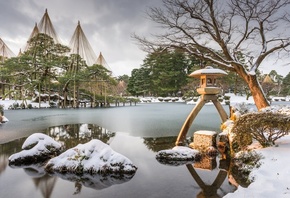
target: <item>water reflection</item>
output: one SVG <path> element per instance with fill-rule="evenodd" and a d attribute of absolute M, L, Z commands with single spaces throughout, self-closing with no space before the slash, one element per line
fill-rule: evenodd
<path fill-rule="evenodd" d="M 134 175 L 124 174 L 112 174 L 108 175 L 94 174 L 95 175 L 87 174 L 80 175 L 72 174 L 69 173 L 67 174 L 54 173 L 53 175 L 65 180 L 76 183 L 75 184 L 75 192 L 72 194 L 78 194 L 81 192 L 82 186 L 83 186 L 97 190 L 101 190 L 109 187 L 113 185 L 125 183 L 126 182 L 133 178 Z"/>
<path fill-rule="evenodd" d="M 162 160 L 158 159 L 158 162 L 165 165 L 174 166 L 185 166 L 196 183 L 200 187 L 200 192 L 195 196 L 198 198 L 220 198 L 229 193 L 230 192 L 234 192 L 237 188 L 237 183 L 231 183 L 231 182 L 236 180 L 232 179 L 230 183 L 229 176 L 229 172 L 231 165 L 231 161 L 229 158 L 225 159 L 220 159 L 217 157 L 212 157 L 207 155 L 203 155 L 202 158 L 197 161 L 176 161 L 165 159 L 167 160 Z M 202 173 L 202 177 L 197 173 Z"/>
<path fill-rule="evenodd" d="M 252 154 L 248 154 L 240 159 L 237 159 L 213 157 L 207 155 L 203 155 L 200 160 L 191 162 L 189 161 L 180 161 L 164 159 L 163 160 L 157 159 L 157 161 L 161 164 L 169 166 L 186 166 L 190 174 L 194 180 L 200 188 L 200 192 L 195 196 L 198 198 L 220 198 L 227 194 L 236 190 L 240 186 L 247 188 L 252 181 L 249 177 L 252 168 L 249 168 L 250 164 L 257 169 L 261 164 L 259 161 L 262 157 L 254 152 Z M 169 149 L 167 148 L 162 148 L 162 150 Z M 197 173 L 203 173 L 201 176 Z M 210 177 L 211 182 L 208 182 Z M 158 141 L 162 142 L 161 140 Z"/>
<path fill-rule="evenodd" d="M 23 168 L 24 172 L 30 177 L 31 177 L 36 188 L 38 188 L 41 192 L 41 193 L 44 198 L 48 198 L 51 197 L 53 190 L 57 180 L 57 177 L 50 176 L 50 175 L 45 172 L 43 164 L 33 164 L 35 165 L 23 166 L 13 166 L 13 168 Z"/>
<path fill-rule="evenodd" d="M 93 139 L 98 139 L 105 143 L 109 143 L 109 140 L 115 136 L 115 132 L 112 132 L 106 129 L 95 124 L 65 124 L 67 125 L 56 126 L 50 127 L 43 132 L 56 140 L 56 141 L 64 143 L 65 149 L 71 148 L 81 143 L 81 144 L 86 143 Z"/>
<path fill-rule="evenodd" d="M 177 136 L 172 136 L 168 137 L 147 137 L 142 139 L 144 139 L 144 143 L 148 149 L 154 152 L 157 152 L 161 150 L 170 149 L 174 147 Z"/>
<path fill-rule="evenodd" d="M 211 198 L 218 198 L 222 197 L 219 193 L 218 191 L 220 190 L 222 191 L 222 185 L 226 180 L 228 177 L 228 173 L 230 165 L 230 160 L 221 159 L 219 162 L 218 173 L 214 180 L 211 184 L 206 184 L 198 174 L 195 169 L 212 170 L 216 168 L 217 164 L 217 159 L 215 158 L 211 158 L 207 156 L 204 156 L 204 157 L 201 161 L 194 164 L 187 164 L 186 166 L 188 170 L 194 179 L 201 189 L 200 193 L 196 196 L 198 197 Z M 229 192 L 223 192 L 223 193 L 227 194 Z M 234 187 L 231 185 L 230 183 L 230 187 Z M 235 189 L 236 188 L 232 189 L 234 191 Z"/>
<path fill-rule="evenodd" d="M 231 166 L 230 161 L 217 158 L 204 158 L 199 162 L 191 162 L 186 164 L 171 164 L 155 161 L 154 154 L 158 151 L 172 148 L 175 146 L 176 136 L 162 137 L 145 137 L 141 139 L 132 136 L 120 135 L 94 124 L 69 124 L 50 127 L 42 132 L 52 137 L 56 140 L 63 143 L 67 149 L 75 146 L 80 143 L 85 143 L 93 139 L 99 139 L 108 144 L 118 149 L 116 151 L 122 150 L 138 166 L 138 174 L 134 175 L 109 175 L 105 176 L 99 175 L 90 175 L 86 174 L 82 175 L 62 174 L 47 174 L 44 170 L 41 164 L 36 165 L 12 167 L 8 167 L 8 157 L 13 154 L 20 151 L 22 145 L 26 138 L 23 138 L 0 145 L 0 179 L 7 169 L 22 169 L 25 174 L 41 194 L 42 197 L 62 196 L 63 191 L 68 194 L 78 197 L 93 197 L 94 192 L 90 193 L 89 189 L 98 190 L 99 197 L 117 197 L 112 195 L 116 193 L 122 197 L 131 197 L 130 192 L 138 192 L 140 196 L 148 194 L 148 191 L 155 193 L 164 193 L 159 195 L 162 197 L 175 197 L 178 195 L 182 196 L 183 193 L 190 194 L 190 197 L 221 197 L 236 190 L 237 184 L 228 179 L 235 171 L 228 173 Z M 13 170 L 9 177 L 22 178 L 26 184 L 28 180 L 20 177 Z M 24 186 L 31 192 L 37 190 Z M 153 185 L 150 175 L 154 175 Z M 33 192 L 34 197 L 38 197 L 37 192 Z M 163 187 L 175 186 L 164 190 Z M 14 182 L 9 188 L 14 189 Z M 7 190 L 0 187 L 1 192 Z M 21 196 L 21 192 L 19 192 L 17 197 Z M 171 165 L 169 168 L 163 165 Z M 178 185 L 175 181 L 179 181 Z M 108 188 L 111 190 L 103 190 Z"/>
<path fill-rule="evenodd" d="M 96 190 L 104 189 L 116 184 L 120 184 L 128 181 L 135 175 L 117 174 L 109 174 L 105 175 L 93 174 L 94 175 L 86 174 L 81 175 L 67 174 L 49 174 L 44 170 L 45 162 L 41 164 L 19 165 L 11 165 L 10 168 L 17 169 L 23 169 L 26 174 L 32 179 L 34 184 L 41 192 L 42 196 L 46 198 L 50 197 L 54 188 L 56 182 L 58 178 L 69 181 L 75 183 L 75 192 L 72 194 L 79 194 L 81 191 L 83 186 L 95 189 Z M 88 142 L 93 139 L 99 139 L 105 143 L 109 144 L 110 140 L 115 136 L 115 133 L 94 124 L 69 124 L 65 125 L 57 126 L 50 127 L 42 132 L 53 138 L 57 141 L 63 143 L 66 150 L 79 144 Z M 8 166 L 8 158 L 13 154 L 21 151 L 22 144 L 27 138 L 20 138 L 20 139 L 7 143 L 0 145 L 1 154 L 0 157 L 0 176 L 5 170 Z"/>

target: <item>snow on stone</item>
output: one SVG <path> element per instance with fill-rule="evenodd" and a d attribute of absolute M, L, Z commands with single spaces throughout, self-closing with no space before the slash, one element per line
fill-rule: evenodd
<path fill-rule="evenodd" d="M 23 150 L 10 156 L 9 159 L 9 164 L 18 164 L 25 163 L 23 164 L 32 163 L 30 164 L 39 162 L 37 161 L 46 159 L 50 156 L 60 152 L 61 148 L 61 144 L 57 142 L 50 137 L 44 134 L 40 133 L 35 133 L 28 137 L 23 144 L 22 147 Z"/>
<path fill-rule="evenodd" d="M 44 146 L 52 146 L 58 148 L 62 147 L 61 146 L 61 144 L 57 142 L 52 138 L 47 135 L 46 135 L 42 133 L 34 133 L 26 139 L 22 146 L 22 149 L 26 149 L 32 146 L 32 145 L 36 144 L 41 148 L 45 149 L 46 147 Z"/>
<path fill-rule="evenodd" d="M 189 76 L 198 76 L 206 74 L 220 74 L 227 75 L 227 72 L 224 71 L 220 69 L 211 67 L 212 66 L 208 66 L 202 69 L 197 70 L 191 73 Z"/>
<path fill-rule="evenodd" d="M 198 131 L 196 131 L 195 134 L 199 134 L 210 135 L 211 136 L 216 134 L 216 132 L 214 131 L 200 130 Z"/>
<path fill-rule="evenodd" d="M 180 161 L 185 160 L 183 161 L 195 160 L 196 158 L 200 158 L 200 153 L 198 150 L 192 149 L 188 147 L 182 146 L 176 146 L 171 149 L 165 150 L 161 150 L 158 152 L 157 153 L 156 158 L 159 159 L 163 159 L 171 161 Z"/>
<path fill-rule="evenodd" d="M 112 150 L 110 146 L 97 139 L 95 139 L 85 144 L 80 144 L 75 147 L 70 149 L 58 156 L 49 160 L 46 166 L 46 170 L 52 172 L 57 172 L 64 173 L 66 172 L 83 174 L 84 173 L 110 173 L 114 172 L 125 173 L 133 173 L 138 169 L 129 159 L 122 155 Z"/>

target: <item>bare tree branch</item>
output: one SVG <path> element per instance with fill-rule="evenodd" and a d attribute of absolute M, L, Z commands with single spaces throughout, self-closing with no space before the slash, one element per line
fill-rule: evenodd
<path fill-rule="evenodd" d="M 283 53 L 289 57 L 290 43 L 290 17 L 289 13 L 290 7 L 290 0 L 228 0 L 224 1 L 212 0 L 163 0 L 163 7 L 159 8 L 151 8 L 148 13 L 150 19 L 163 27 L 160 33 L 154 36 L 155 40 L 151 40 L 135 35 L 132 36 L 138 43 L 142 49 L 148 52 L 153 51 L 161 47 L 162 49 L 173 48 L 183 48 L 188 54 L 193 55 L 202 60 L 208 60 L 215 65 L 228 70 L 234 71 L 242 77 L 248 84 L 256 102 L 261 104 L 258 108 L 268 105 L 260 88 L 256 77 L 256 73 L 259 67 L 266 58 L 275 54 L 282 58 Z"/>

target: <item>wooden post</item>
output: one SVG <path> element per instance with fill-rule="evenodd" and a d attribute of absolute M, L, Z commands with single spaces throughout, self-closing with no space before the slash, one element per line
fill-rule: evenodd
<path fill-rule="evenodd" d="M 189 129 L 192 124 L 193 120 L 194 120 L 198 113 L 204 105 L 205 103 L 206 102 L 202 98 L 197 104 L 194 108 L 190 113 L 187 118 L 182 127 L 177 138 L 175 145 L 182 145 L 187 133 Z"/>
<path fill-rule="evenodd" d="M 217 109 L 220 116 L 223 122 L 224 122 L 228 119 L 228 115 L 227 114 L 222 106 L 219 101 L 215 100 L 211 101 L 213 102 L 216 108 Z"/>
<path fill-rule="evenodd" d="M 191 111 L 183 125 L 180 131 L 175 144 L 177 146 L 183 145 L 183 143 L 185 139 L 189 129 L 193 122 L 193 121 L 199 112 L 205 104 L 208 101 L 212 101 L 214 104 L 220 116 L 222 121 L 225 122 L 228 118 L 227 114 L 220 103 L 217 99 L 217 95 L 209 94 L 203 94 L 205 95 L 201 95 L 201 99 L 200 100 L 196 105 L 192 111 Z"/>

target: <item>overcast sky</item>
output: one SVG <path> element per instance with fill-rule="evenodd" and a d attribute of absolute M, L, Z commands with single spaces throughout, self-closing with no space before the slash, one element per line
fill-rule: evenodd
<path fill-rule="evenodd" d="M 149 20 L 145 12 L 150 7 L 155 6 L 159 7 L 161 4 L 161 0 L 0 0 L 0 37 L 17 56 L 20 48 L 24 48 L 27 41 L 36 23 L 39 23 L 47 8 L 47 10 L 53 25 L 59 38 L 63 44 L 68 45 L 79 20 L 84 32 L 94 51 L 97 57 L 101 51 L 114 76 L 119 76 L 125 74 L 130 75 L 133 68 L 139 68 L 142 63 L 146 54 L 137 45 L 131 37 L 133 33 L 144 36 L 160 31 L 155 23 Z M 274 62 L 265 62 L 260 68 L 264 73 L 268 73 L 273 69 L 283 76 L 287 75 L 290 71 L 290 66 L 284 66 L 283 62 L 274 63 L 275 67 L 272 67 Z"/>
<path fill-rule="evenodd" d="M 58 37 L 64 45 L 68 45 L 79 20 L 84 32 L 94 51 L 97 57 L 101 52 L 114 75 L 117 76 L 125 74 L 130 75 L 133 68 L 139 68 L 143 61 L 146 54 L 139 48 L 131 37 L 132 33 L 136 33 L 140 35 L 149 35 L 155 25 L 147 18 L 146 11 L 149 7 L 160 4 L 160 0 L 6 0 L 0 0 L 0 37 L 13 52 L 17 55 L 20 49 L 24 47 L 36 23 L 39 23 L 47 8 L 49 15 Z"/>

